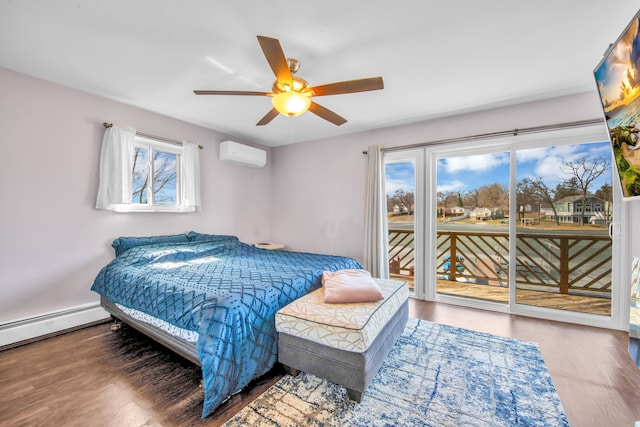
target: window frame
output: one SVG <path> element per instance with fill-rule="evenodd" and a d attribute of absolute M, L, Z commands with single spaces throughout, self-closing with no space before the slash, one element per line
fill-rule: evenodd
<path fill-rule="evenodd" d="M 153 139 L 148 137 L 142 136 L 136 134 L 134 138 L 133 149 L 143 148 L 148 150 L 148 158 L 147 160 L 149 172 L 153 177 L 154 169 L 154 162 L 153 160 L 155 152 L 162 152 L 176 155 L 176 169 L 175 173 L 176 189 L 176 197 L 175 204 L 155 204 L 153 198 L 153 178 L 150 181 L 152 185 L 149 188 L 148 203 L 134 203 L 133 199 L 129 204 L 119 205 L 117 211 L 122 212 L 186 212 L 182 207 L 183 203 L 182 191 L 182 176 L 181 172 L 183 165 L 183 146 Z M 133 172 L 132 174 L 132 185 L 133 183 Z M 133 195 L 133 184 L 132 186 L 132 197 Z"/>

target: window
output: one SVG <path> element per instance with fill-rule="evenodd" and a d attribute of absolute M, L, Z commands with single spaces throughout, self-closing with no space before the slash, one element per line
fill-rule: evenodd
<path fill-rule="evenodd" d="M 200 209 L 200 184 L 199 145 L 190 142 L 174 143 L 164 142 L 148 135 L 138 135 L 133 127 L 106 126 L 100 157 L 100 178 L 95 208 L 120 212 L 192 212 Z"/>
<path fill-rule="evenodd" d="M 132 172 L 132 184 L 131 205 L 135 210 L 148 208 L 154 210 L 175 209 L 179 206 L 180 194 L 180 169 L 182 147 L 136 136 L 134 143 L 134 150 Z"/>

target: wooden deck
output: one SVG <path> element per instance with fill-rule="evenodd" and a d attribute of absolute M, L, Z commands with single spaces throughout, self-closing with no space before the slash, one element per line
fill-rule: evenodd
<path fill-rule="evenodd" d="M 516 293 L 516 302 L 520 304 L 593 314 L 611 316 L 611 300 L 607 298 L 571 295 L 539 291 L 518 289 Z M 506 287 L 437 280 L 437 292 L 441 294 L 509 304 L 509 291 Z M 413 277 L 405 275 L 392 274 L 390 278 L 407 282 L 411 291 L 413 291 Z"/>

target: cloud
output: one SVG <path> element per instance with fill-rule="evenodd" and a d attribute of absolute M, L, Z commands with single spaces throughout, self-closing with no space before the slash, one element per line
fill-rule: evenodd
<path fill-rule="evenodd" d="M 485 171 L 493 169 L 498 166 L 509 163 L 509 157 L 508 153 L 491 153 L 493 154 L 474 155 L 468 156 L 454 157 L 443 159 L 437 163 L 439 166 L 443 165 L 447 173 L 456 173 L 466 171 Z"/>
<path fill-rule="evenodd" d="M 518 164 L 522 163 L 537 162 L 549 156 L 550 147 L 538 147 L 540 148 L 526 149 L 522 150 L 518 150 L 516 158 Z"/>
<path fill-rule="evenodd" d="M 557 156 L 550 156 L 539 162 L 534 169 L 535 176 L 540 177 L 546 182 L 557 182 L 562 180 L 566 177 L 562 172 L 564 165 L 564 160 Z"/>
<path fill-rule="evenodd" d="M 533 178 L 540 177 L 548 184 L 554 185 L 563 180 L 569 178 L 565 171 L 567 162 L 574 162 L 584 157 L 591 158 L 611 155 L 611 150 L 608 141 L 603 143 L 583 144 L 575 144 L 520 150 L 517 151 L 517 160 L 518 180 L 525 178 Z"/>
<path fill-rule="evenodd" d="M 414 192 L 414 185 L 413 178 L 409 180 L 407 179 L 399 179 L 391 178 L 387 177 L 385 184 L 385 190 L 386 194 L 392 196 L 396 190 L 401 189 L 406 190 L 404 191 Z"/>
<path fill-rule="evenodd" d="M 392 195 L 396 190 L 401 189 L 412 192 L 414 192 L 415 170 L 415 165 L 411 162 L 399 162 L 395 163 L 387 163 L 385 166 L 386 181 L 385 185 L 387 194 Z"/>
<path fill-rule="evenodd" d="M 466 185 L 464 182 L 457 180 L 453 180 L 455 181 L 451 181 L 440 183 L 437 187 L 437 192 L 454 192 L 459 191 L 466 187 Z"/>

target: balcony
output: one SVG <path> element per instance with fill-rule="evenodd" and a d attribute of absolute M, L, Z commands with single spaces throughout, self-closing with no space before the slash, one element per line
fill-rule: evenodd
<path fill-rule="evenodd" d="M 611 312 L 611 240 L 607 235 L 581 234 L 577 232 L 526 230 L 518 229 L 516 247 L 516 303 L 609 316 Z M 508 277 L 509 272 L 508 235 L 506 231 L 443 231 L 438 231 L 437 242 L 436 282 L 437 293 L 503 303 L 509 302 Z M 412 229 L 407 229 L 389 222 L 389 264 L 391 277 L 408 282 L 410 289 L 414 288 L 414 234 Z"/>

